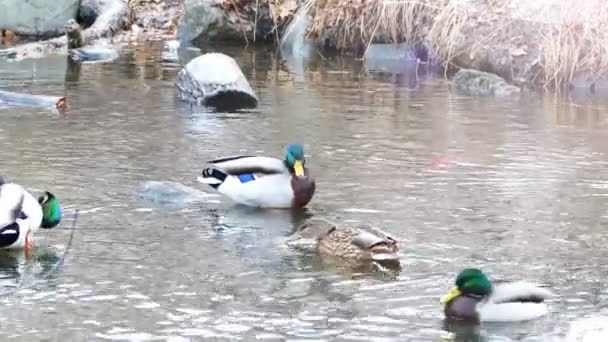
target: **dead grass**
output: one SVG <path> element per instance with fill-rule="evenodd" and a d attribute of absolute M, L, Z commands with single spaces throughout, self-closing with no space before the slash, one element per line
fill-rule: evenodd
<path fill-rule="evenodd" d="M 562 89 L 576 74 L 588 73 L 591 78 L 608 77 L 608 2 L 597 0 L 586 0 L 582 1 L 565 2 L 562 10 L 560 22 L 553 26 L 544 37 L 541 43 L 541 47 L 545 82 L 545 86 L 556 89 Z"/>
<path fill-rule="evenodd" d="M 487 0 L 484 5 L 491 9 L 480 14 L 474 10 L 474 1 L 468 0 L 304 0 L 304 6 L 312 16 L 312 23 L 308 30 L 309 38 L 320 40 L 329 39 L 331 46 L 339 50 L 351 50 L 364 49 L 373 42 L 404 42 L 412 44 L 422 40 L 431 46 L 437 58 L 447 64 L 451 63 L 454 57 L 463 52 L 458 50 L 466 38 L 463 33 L 465 25 L 477 22 L 483 24 L 492 23 L 494 31 L 472 45 L 479 45 L 496 37 L 504 36 L 508 31 L 506 27 L 528 21 L 526 17 L 510 17 L 508 6 L 517 0 Z M 608 0 L 561 0 L 556 2 L 563 10 L 562 16 L 556 21 L 540 23 L 546 29 L 537 41 L 530 43 L 539 47 L 542 70 L 540 79 L 546 87 L 557 89 L 563 88 L 577 73 L 586 71 L 599 76 L 608 76 Z"/>

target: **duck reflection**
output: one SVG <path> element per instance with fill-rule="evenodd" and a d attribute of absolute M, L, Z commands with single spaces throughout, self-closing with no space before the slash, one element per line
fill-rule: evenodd
<path fill-rule="evenodd" d="M 42 246 L 36 248 L 33 254 L 28 257 L 21 251 L 16 251 L 4 250 L 0 252 L 0 292 L 4 290 L 18 290 L 14 287 L 22 287 L 25 283 L 36 282 L 39 280 L 44 280 L 53 275 L 53 270 L 61 258 L 54 249 Z"/>

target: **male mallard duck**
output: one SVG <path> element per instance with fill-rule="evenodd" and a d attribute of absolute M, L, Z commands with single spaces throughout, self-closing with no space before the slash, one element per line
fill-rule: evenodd
<path fill-rule="evenodd" d="M 314 249 L 321 255 L 340 257 L 364 262 L 375 261 L 386 263 L 399 264 L 399 259 L 398 253 L 399 249 L 397 241 L 378 228 L 366 225 L 361 225 L 357 227 L 353 227 L 346 225 L 338 225 L 322 219 L 311 219 L 301 225 L 287 242 L 287 245 L 298 248 L 307 249 Z"/>
<path fill-rule="evenodd" d="M 260 156 L 240 156 L 230 157 L 209 161 L 213 166 L 202 171 L 202 177 L 198 178 L 199 182 L 209 185 L 239 204 L 255 207 L 272 208 L 282 208 L 303 207 L 309 203 L 315 191 L 315 183 L 305 167 L 305 160 L 303 147 L 297 143 L 288 146 L 284 161 L 276 158 Z"/>
<path fill-rule="evenodd" d="M 460 272 L 455 281 L 456 286 L 447 294 L 441 298 L 441 302 L 445 304 L 444 311 L 446 317 L 464 320 L 496 322 L 506 322 L 532 320 L 547 314 L 548 310 L 544 300 L 553 296 L 553 293 L 548 290 L 526 282 L 506 282 L 493 285 L 482 271 L 471 267 Z"/>
<path fill-rule="evenodd" d="M 27 191 L 20 185 L 13 183 L 5 183 L 0 177 L 0 249 L 24 249 L 27 254 L 33 246 L 32 234 L 36 232 L 40 227 L 47 229 L 57 226 L 61 220 L 62 215 L 61 208 L 58 201 L 52 193 L 46 192 L 37 200 Z"/>

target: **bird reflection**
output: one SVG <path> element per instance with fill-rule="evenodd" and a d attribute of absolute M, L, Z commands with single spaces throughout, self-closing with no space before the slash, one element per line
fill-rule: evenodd
<path fill-rule="evenodd" d="M 18 290 L 22 287 L 41 280 L 45 280 L 52 276 L 53 271 L 60 259 L 55 250 L 41 246 L 36 248 L 32 256 L 26 257 L 23 251 L 12 251 L 4 250 L 0 252 L 0 292 L 9 292 L 13 290 Z"/>

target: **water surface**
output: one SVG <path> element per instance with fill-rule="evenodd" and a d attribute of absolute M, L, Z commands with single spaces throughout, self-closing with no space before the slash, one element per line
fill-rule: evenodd
<path fill-rule="evenodd" d="M 361 62 L 336 58 L 318 59 L 308 64 L 282 60 L 269 51 L 229 50 L 238 60 L 260 99 L 259 109 L 244 113 L 213 113 L 175 102 L 174 79 L 179 67 L 159 63 L 160 45 L 126 49 L 117 64 L 70 66 L 67 71 L 64 57 L 0 64 L 0 73 L 6 88 L 69 97 L 72 109 L 64 116 L 37 108 L 0 107 L 0 174 L 37 192 L 50 188 L 66 208 L 65 219 L 57 229 L 38 233 L 36 258 L 29 261 L 10 256 L 0 261 L 1 287 L 7 290 L 0 306 L 2 340 L 199 340 L 203 339 L 433 341 L 451 338 L 457 341 L 550 341 L 564 335 L 574 320 L 608 314 L 606 279 L 608 275 L 608 104 L 593 96 L 561 97 L 530 95 L 509 99 L 468 97 L 452 91 L 443 79 L 369 72 Z M 256 153 L 280 156 L 288 142 L 303 142 L 309 165 L 317 180 L 317 192 L 306 212 L 263 211 L 240 208 L 221 197 L 210 197 L 207 201 L 177 206 L 160 206 L 137 197 L 136 188 L 147 180 L 175 181 L 213 193 L 195 182 L 206 160 L 239 153 Z M 534 281 L 551 287 L 561 297 L 550 301 L 550 316 L 533 322 L 504 325 L 482 325 L 480 329 L 444 326 L 439 297 L 450 287 L 458 269 L 472 266 L 481 267 L 495 278 Z M 378 224 L 402 242 L 402 271 L 395 275 L 361 272 L 286 248 L 283 242 L 294 226 L 308 216 Z M 81 210 L 73 241 L 62 268 L 49 273 L 67 248 L 74 209 Z"/>

